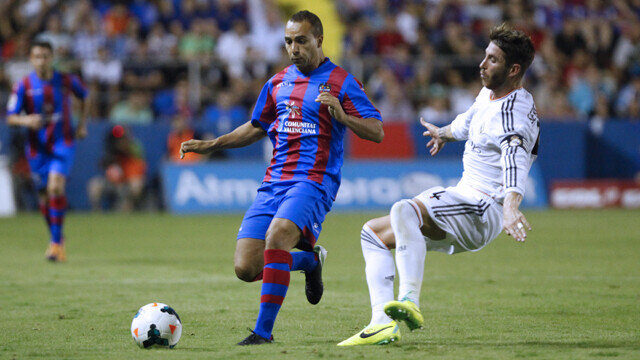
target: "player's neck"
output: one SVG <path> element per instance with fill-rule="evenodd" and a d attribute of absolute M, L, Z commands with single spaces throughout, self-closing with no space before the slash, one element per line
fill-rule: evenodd
<path fill-rule="evenodd" d="M 490 95 L 492 100 L 499 99 L 506 96 L 512 92 L 520 88 L 521 86 L 520 81 L 515 82 L 502 84 L 504 85 L 500 87 L 495 89 L 491 89 L 491 95 Z"/>
<path fill-rule="evenodd" d="M 326 58 L 322 52 L 320 52 L 319 57 L 314 63 L 314 66 L 311 68 L 310 66 L 309 69 L 302 69 L 298 68 L 298 70 L 304 74 L 306 74 L 310 73 L 315 70 L 322 65 Z"/>
<path fill-rule="evenodd" d="M 46 70 L 42 72 L 36 71 L 36 74 L 39 79 L 44 80 L 51 80 L 53 76 L 53 69 L 49 70 Z"/>

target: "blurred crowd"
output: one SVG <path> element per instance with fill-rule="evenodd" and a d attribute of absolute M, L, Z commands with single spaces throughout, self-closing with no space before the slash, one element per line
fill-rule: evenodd
<path fill-rule="evenodd" d="M 341 58 L 335 60 L 361 79 L 387 122 L 410 122 L 421 116 L 436 123 L 449 121 L 472 103 L 481 86 L 477 66 L 483 55 L 489 29 L 505 20 L 530 34 L 536 46 L 537 56 L 525 79 L 525 86 L 534 94 L 539 114 L 546 120 L 569 121 L 592 119 L 603 121 L 612 117 L 636 119 L 640 117 L 640 13 L 639 0 L 344 0 L 334 2 L 345 28 Z M 2 101 L 11 85 L 30 70 L 26 57 L 31 39 L 47 40 L 54 45 L 57 68 L 80 74 L 90 90 L 91 118 L 95 121 L 110 121 L 117 124 L 146 124 L 183 117 L 194 123 L 214 123 L 219 132 L 225 132 L 247 119 L 259 90 L 268 77 L 289 64 L 282 43 L 285 15 L 274 0 L 138 0 L 128 1 L 78 0 L 5 0 L 0 3 L 0 41 Z"/>

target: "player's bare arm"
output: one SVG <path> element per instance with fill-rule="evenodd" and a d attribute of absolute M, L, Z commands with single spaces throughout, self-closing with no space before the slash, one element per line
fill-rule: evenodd
<path fill-rule="evenodd" d="M 503 226 L 505 233 L 513 237 L 516 241 L 523 242 L 525 241 L 527 235 L 526 230 L 531 231 L 531 227 L 525 217 L 519 209 L 519 206 L 522 201 L 523 197 L 522 195 L 515 192 L 507 193 L 504 201 L 503 212 L 504 219 Z"/>
<path fill-rule="evenodd" d="M 38 130 L 43 126 L 43 122 L 41 114 L 16 115 L 16 114 L 7 116 L 7 124 L 14 126 L 23 126 L 29 128 L 33 130 Z"/>
<path fill-rule="evenodd" d="M 200 154 L 204 154 L 226 149 L 243 147 L 254 143 L 267 135 L 261 128 L 255 126 L 249 121 L 232 131 L 232 132 L 211 140 L 195 140 L 193 139 L 183 142 L 180 149 L 180 158 L 182 159 L 186 153 L 191 152 Z"/>
<path fill-rule="evenodd" d="M 327 105 L 329 113 L 335 119 L 349 128 L 359 137 L 363 139 L 373 141 L 377 143 L 381 143 L 384 137 L 384 133 L 381 120 L 373 118 L 360 118 L 346 114 L 339 101 L 339 99 L 327 92 L 323 92 L 317 97 L 315 101 L 325 105 Z"/>
<path fill-rule="evenodd" d="M 431 147 L 430 152 L 431 156 L 436 155 L 444 146 L 446 142 L 451 142 L 456 140 L 453 136 L 450 124 L 441 128 L 427 122 L 423 118 L 419 118 L 421 123 L 427 130 L 423 134 L 423 136 L 428 136 L 432 139 L 426 144 L 427 148 Z"/>
<path fill-rule="evenodd" d="M 86 137 L 88 133 L 87 128 L 87 121 L 89 110 L 89 102 L 85 99 L 80 99 L 82 112 L 76 128 L 76 133 L 75 135 L 77 139 L 82 139 Z"/>

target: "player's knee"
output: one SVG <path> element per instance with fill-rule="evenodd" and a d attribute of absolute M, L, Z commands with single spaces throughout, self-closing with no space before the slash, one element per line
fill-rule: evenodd
<path fill-rule="evenodd" d="M 390 214 L 392 220 L 401 220 L 405 219 L 410 216 L 415 215 L 410 212 L 415 212 L 412 206 L 407 199 L 403 199 L 393 204 L 391 209 Z"/>
<path fill-rule="evenodd" d="M 64 187 L 57 184 L 49 184 L 47 187 L 47 192 L 48 196 L 59 196 L 64 195 Z"/>
<path fill-rule="evenodd" d="M 277 249 L 288 250 L 292 249 L 296 245 L 300 238 L 300 232 L 295 224 L 292 226 L 282 226 L 278 225 L 274 226 L 270 226 L 265 236 L 265 249 Z"/>
<path fill-rule="evenodd" d="M 259 272 L 253 266 L 249 266 L 246 264 L 237 264 L 236 262 L 235 267 L 235 272 L 237 277 L 241 280 L 247 282 L 251 282 L 255 279 Z"/>

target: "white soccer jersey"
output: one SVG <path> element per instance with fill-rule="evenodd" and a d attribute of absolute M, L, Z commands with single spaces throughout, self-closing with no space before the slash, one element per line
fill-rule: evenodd
<path fill-rule="evenodd" d="M 460 183 L 467 185 L 491 195 L 501 203 L 507 192 L 514 192 L 524 195 L 525 185 L 530 167 L 537 155 L 539 136 L 539 123 L 532 95 L 522 88 L 513 91 L 504 97 L 492 100 L 489 89 L 483 88 L 469 110 L 457 116 L 451 124 L 452 133 L 456 140 L 467 140 L 463 157 L 464 170 Z"/>

